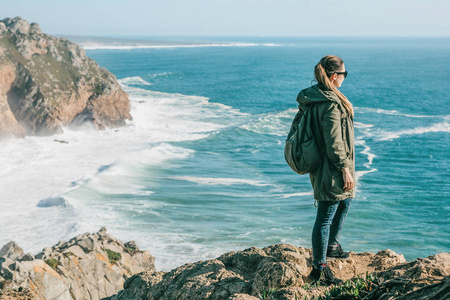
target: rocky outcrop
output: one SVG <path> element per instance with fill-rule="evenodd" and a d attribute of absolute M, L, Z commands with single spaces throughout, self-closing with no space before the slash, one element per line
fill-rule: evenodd
<path fill-rule="evenodd" d="M 114 75 L 86 56 L 82 48 L 66 39 L 53 37 L 42 32 L 36 23 L 30 24 L 22 18 L 18 17 L 13 19 L 7 18 L 0 22 L 0 135 L 50 134 L 62 132 L 62 126 L 75 125 L 85 122 L 90 122 L 98 128 L 121 126 L 125 124 L 125 120 L 131 119 L 128 96 L 122 91 Z"/>
<path fill-rule="evenodd" d="M 106 233 L 106 229 L 102 228 L 99 232 L 93 234 L 87 233 L 80 235 L 66 242 L 59 242 L 56 246 L 45 248 L 38 255 L 26 254 L 13 242 L 8 243 L 0 251 L 0 285 L 7 286 L 9 290 L 31 294 L 36 299 L 56 299 L 60 300 L 67 299 L 99 299 L 110 296 L 121 290 L 126 279 L 140 272 L 155 272 L 154 259 L 148 251 L 141 251 L 134 242 L 123 243 Z"/>
<path fill-rule="evenodd" d="M 131 300 L 145 299 L 152 300 L 194 300 L 198 299 L 225 300 L 259 300 L 330 299 L 401 300 L 450 299 L 450 253 L 443 253 L 410 262 L 406 262 L 403 256 L 390 250 L 383 250 L 375 254 L 367 252 L 359 253 L 350 252 L 349 258 L 329 260 L 329 266 L 337 277 L 347 281 L 344 285 L 327 287 L 318 285 L 311 285 L 307 276 L 311 270 L 312 253 L 311 249 L 285 244 L 274 245 L 260 249 L 253 247 L 242 251 L 226 253 L 215 259 L 186 264 L 169 272 L 156 272 L 154 265 L 154 260 L 149 252 L 139 250 L 134 242 L 123 243 L 106 233 L 106 229 L 102 228 L 98 233 L 80 235 L 67 242 L 61 242 L 51 248 L 46 248 L 37 255 L 27 254 L 12 241 L 0 249 L 0 299 L 86 299 Z M 363 283 L 357 286 L 358 280 Z"/>
<path fill-rule="evenodd" d="M 312 251 L 308 249 L 284 244 L 280 244 L 260 249 L 253 247 L 242 251 L 227 253 L 215 259 L 183 265 L 169 272 L 146 272 L 132 276 L 124 283 L 124 290 L 107 299 L 111 300 L 146 299 L 152 300 L 161 299 L 231 299 L 235 300 L 282 299 L 321 299 L 333 287 L 311 286 L 307 277 L 311 269 Z M 366 292 L 366 299 L 444 299 L 449 296 L 450 253 L 445 253 L 407 263 L 402 255 L 388 249 L 377 253 L 350 253 L 349 259 L 329 261 L 329 265 L 339 279 L 347 280 L 357 277 L 364 277 L 369 273 L 379 274 L 376 280 Z M 332 299 L 356 299 L 350 296 Z M 436 295 L 430 298 L 424 298 L 424 296 Z"/>
<path fill-rule="evenodd" d="M 422 300 L 433 300 L 450 299 L 450 253 L 441 253 L 425 258 L 419 258 L 415 261 L 398 265 L 380 274 L 380 284 L 364 299 L 371 300 L 383 299 Z"/>

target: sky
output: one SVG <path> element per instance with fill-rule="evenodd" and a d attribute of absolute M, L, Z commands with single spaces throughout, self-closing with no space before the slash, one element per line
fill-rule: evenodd
<path fill-rule="evenodd" d="M 125 0 L 0 0 L 0 19 L 19 16 L 29 21 L 38 23 L 44 32 L 55 35 L 108 36 L 301 36 L 328 36 L 450 36 L 450 0 Z"/>

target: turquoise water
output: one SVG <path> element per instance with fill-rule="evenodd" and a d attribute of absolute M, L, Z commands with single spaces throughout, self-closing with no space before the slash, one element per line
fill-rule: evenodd
<path fill-rule="evenodd" d="M 405 255 L 407 260 L 449 251 L 450 181 L 449 171 L 450 89 L 447 78 L 450 68 L 450 39 L 312 38 L 285 38 L 233 39 L 203 38 L 203 42 L 225 43 L 234 42 L 254 44 L 233 46 L 126 49 L 90 49 L 86 54 L 116 75 L 124 89 L 130 96 L 134 120 L 125 128 L 101 134 L 98 146 L 90 151 L 95 171 L 83 180 L 74 180 L 71 188 L 57 195 L 65 203 L 52 211 L 68 228 L 63 235 L 81 231 L 94 231 L 106 225 L 111 233 L 123 239 L 135 239 L 141 247 L 149 250 L 155 256 L 157 269 L 169 269 L 184 263 L 216 257 L 226 251 L 284 243 L 311 247 L 310 237 L 316 211 L 308 176 L 298 176 L 288 168 L 283 156 L 284 139 L 296 110 L 296 94 L 312 84 L 314 66 L 323 55 L 336 54 L 344 59 L 349 75 L 340 89 L 355 106 L 357 193 L 342 232 L 341 243 L 345 250 L 374 252 L 388 248 Z M 104 155 L 112 158 L 100 164 Z M 84 136 L 76 141 L 86 144 Z"/>

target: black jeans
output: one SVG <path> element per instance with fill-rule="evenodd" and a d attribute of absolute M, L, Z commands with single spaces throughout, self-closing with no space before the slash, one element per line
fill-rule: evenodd
<path fill-rule="evenodd" d="M 318 205 L 317 214 L 312 234 L 313 260 L 313 265 L 316 266 L 326 263 L 326 255 L 328 247 L 330 247 L 339 244 L 339 237 L 352 200 L 352 197 L 341 201 L 318 201 Z"/>

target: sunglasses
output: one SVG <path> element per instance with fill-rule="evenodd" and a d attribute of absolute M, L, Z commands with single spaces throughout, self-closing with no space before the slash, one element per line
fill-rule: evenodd
<path fill-rule="evenodd" d="M 348 74 L 348 72 L 346 71 L 344 72 L 336 72 L 334 73 L 339 75 L 342 74 L 344 75 L 344 78 L 346 78 Z"/>

